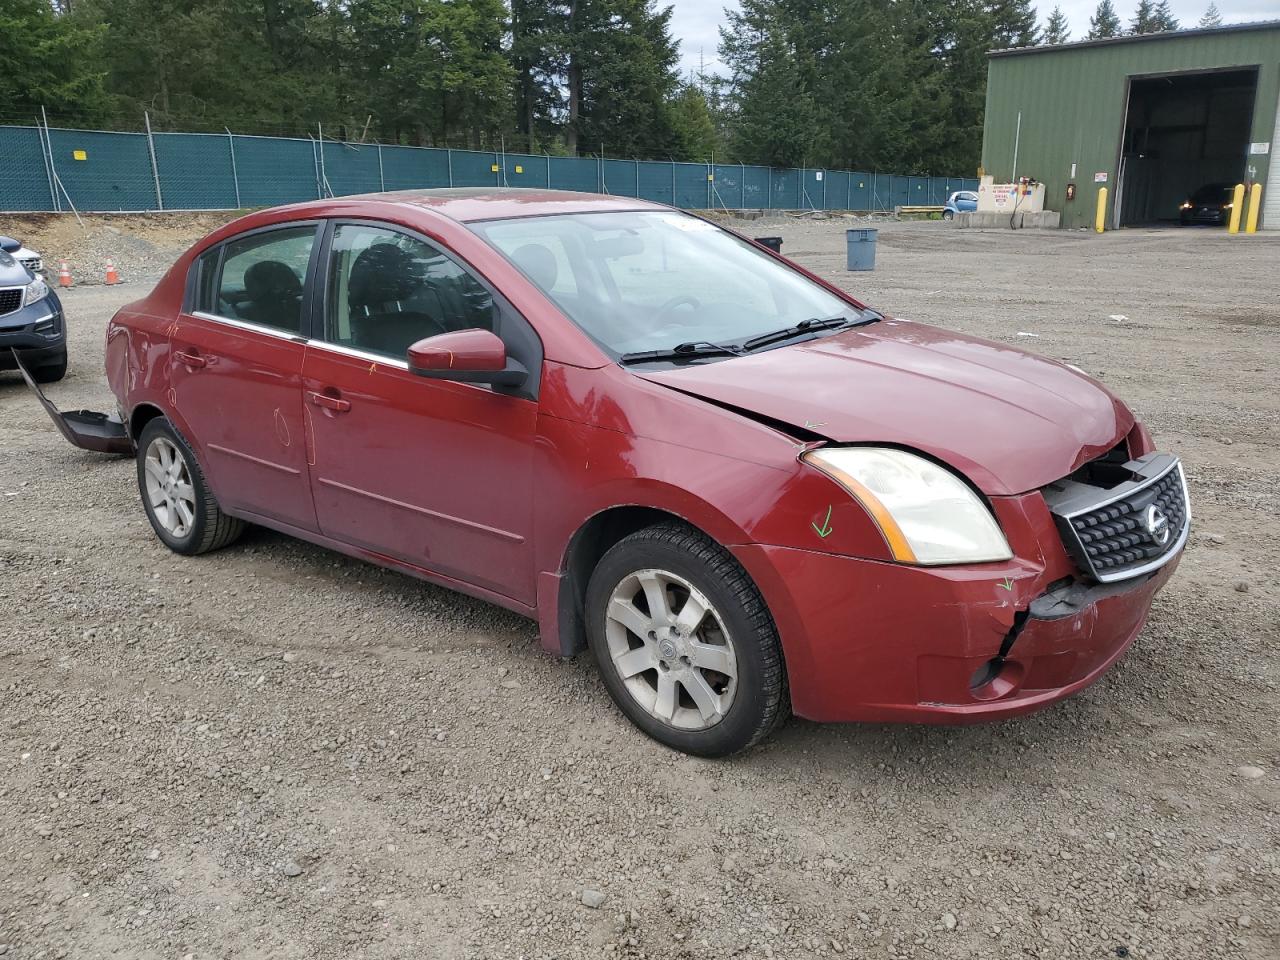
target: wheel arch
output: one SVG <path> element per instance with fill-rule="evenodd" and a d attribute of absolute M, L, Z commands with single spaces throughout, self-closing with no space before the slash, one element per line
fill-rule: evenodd
<path fill-rule="evenodd" d="M 142 402 L 134 406 L 129 415 L 128 426 L 130 437 L 135 443 L 148 422 L 154 419 L 167 416 L 161 408 L 154 404 L 147 402 Z"/>
<path fill-rule="evenodd" d="M 601 509 L 582 522 L 567 541 L 558 574 L 543 574 L 548 586 L 554 583 L 555 590 L 539 590 L 539 607 L 554 605 L 554 615 L 550 616 L 545 608 L 540 610 L 543 646 L 562 656 L 575 656 L 586 648 L 586 629 L 584 609 L 587 586 L 592 572 L 606 552 L 625 537 L 641 529 L 664 523 L 678 523 L 697 531 L 715 542 L 725 545 L 711 530 L 687 516 L 664 507 L 636 504 L 618 504 Z"/>

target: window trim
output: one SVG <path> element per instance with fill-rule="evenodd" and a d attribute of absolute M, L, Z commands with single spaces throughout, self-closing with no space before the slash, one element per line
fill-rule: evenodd
<path fill-rule="evenodd" d="M 476 267 L 443 240 L 399 223 L 363 217 L 334 217 L 325 220 L 321 246 L 323 259 L 318 265 L 313 282 L 315 295 L 311 298 L 309 346 L 363 359 L 408 371 L 408 361 L 327 340 L 327 317 L 329 304 L 333 238 L 340 226 L 363 226 L 406 236 L 426 244 L 452 262 L 489 293 L 498 308 L 499 329 L 492 330 L 512 353 L 513 339 L 504 326 L 509 321 L 522 330 L 530 353 L 536 355 L 535 362 L 529 364 L 529 378 L 523 386 L 514 390 L 498 389 L 488 384 L 441 380 L 423 380 L 427 384 L 447 383 L 536 401 L 539 395 L 545 349 L 538 331 L 504 294 Z"/>
<path fill-rule="evenodd" d="M 182 313 L 207 320 L 221 322 L 244 330 L 264 333 L 289 341 L 305 343 L 312 341 L 312 304 L 314 300 L 314 282 L 318 266 L 318 259 L 326 234 L 327 221 L 319 217 L 293 221 L 284 221 L 244 231 L 224 239 L 198 253 L 189 269 Z M 285 230 L 294 230 L 309 226 L 313 228 L 313 239 L 306 274 L 302 280 L 302 302 L 300 312 L 300 329 L 296 332 L 223 315 L 215 312 L 195 309 L 205 266 L 204 259 L 212 253 L 216 254 L 215 290 L 220 287 L 227 248 L 229 244 L 260 235 Z"/>

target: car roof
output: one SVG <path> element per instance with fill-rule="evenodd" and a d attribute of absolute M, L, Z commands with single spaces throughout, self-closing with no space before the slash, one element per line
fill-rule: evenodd
<path fill-rule="evenodd" d="M 290 209 L 298 213 L 330 207 L 336 200 L 345 204 L 362 202 L 393 203 L 425 208 L 459 222 L 467 222 L 558 214 L 670 209 L 662 205 L 632 198 L 583 192 L 552 190 L 539 188 L 463 187 L 459 188 L 427 189 L 353 195 L 292 205 Z"/>

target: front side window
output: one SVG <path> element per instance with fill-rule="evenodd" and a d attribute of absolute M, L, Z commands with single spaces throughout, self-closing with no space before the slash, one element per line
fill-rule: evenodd
<path fill-rule="evenodd" d="M 330 257 L 326 303 L 326 339 L 330 342 L 403 360 L 413 342 L 442 333 L 473 328 L 496 330 L 498 309 L 491 293 L 464 269 L 429 242 L 392 230 L 363 224 L 341 224 L 335 229 Z"/>
<path fill-rule="evenodd" d="M 674 211 L 632 212 L 558 215 L 472 223 L 472 228 L 515 265 L 593 339 L 617 356 L 699 342 L 740 344 L 755 337 L 815 319 L 847 318 L 851 323 L 862 318 L 859 309 L 736 236 L 701 219 Z"/>
<path fill-rule="evenodd" d="M 316 235 L 315 225 L 302 227 L 279 229 L 227 241 L 222 252 L 222 268 L 216 284 L 213 312 L 221 316 L 245 321 L 291 333 L 302 333 L 302 307 L 304 283 Z"/>

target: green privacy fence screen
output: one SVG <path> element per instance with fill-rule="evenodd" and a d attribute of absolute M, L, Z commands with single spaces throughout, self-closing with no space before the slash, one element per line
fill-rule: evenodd
<path fill-rule="evenodd" d="M 753 209 L 890 211 L 902 205 L 940 205 L 955 190 L 978 188 L 972 178 L 907 176 L 887 173 L 773 168 L 746 165 L 643 161 L 590 157 L 563 157 L 221 134 L 111 132 L 0 125 L 0 210 L 93 212 L 236 209 L 387 190 L 476 186 L 531 187 L 586 191 L 640 198 L 690 209 Z"/>

